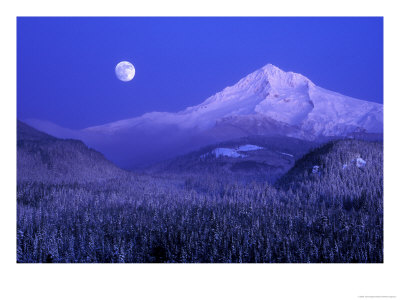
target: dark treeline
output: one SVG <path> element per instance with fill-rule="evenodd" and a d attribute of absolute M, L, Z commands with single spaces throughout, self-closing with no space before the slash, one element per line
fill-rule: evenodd
<path fill-rule="evenodd" d="M 17 188 L 17 262 L 135 262 L 202 262 L 245 262 L 302 263 L 383 262 L 383 182 L 382 145 L 358 141 L 340 141 L 327 144 L 305 156 L 297 162 L 295 167 L 274 186 L 256 181 L 250 184 L 232 180 L 229 176 L 195 175 L 133 175 L 96 182 L 77 183 L 73 182 L 39 181 L 19 180 Z M 357 167 L 352 159 L 360 156 L 368 163 L 363 167 Z M 311 173 L 314 165 L 320 165 L 319 173 Z"/>

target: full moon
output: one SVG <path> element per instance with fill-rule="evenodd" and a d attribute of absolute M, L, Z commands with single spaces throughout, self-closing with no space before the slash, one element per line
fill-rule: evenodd
<path fill-rule="evenodd" d="M 135 75 L 135 69 L 132 63 L 131 63 L 127 61 L 122 61 L 117 64 L 115 68 L 115 72 L 118 79 L 125 82 L 132 80 Z"/>

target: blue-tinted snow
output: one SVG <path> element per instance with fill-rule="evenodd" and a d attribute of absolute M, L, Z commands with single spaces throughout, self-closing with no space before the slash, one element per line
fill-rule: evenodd
<path fill-rule="evenodd" d="M 212 151 L 212 152 L 217 158 L 221 156 L 231 157 L 236 158 L 241 157 L 245 157 L 246 155 L 241 154 L 236 151 L 235 149 L 225 148 L 217 148 Z"/>
<path fill-rule="evenodd" d="M 293 157 L 294 157 L 292 154 L 281 152 L 278 153 L 288 156 Z"/>
<path fill-rule="evenodd" d="M 240 158 L 247 157 L 247 155 L 238 152 L 245 152 L 259 150 L 265 148 L 256 145 L 246 144 L 247 145 L 242 145 L 234 149 L 230 148 L 217 148 L 210 152 L 215 155 L 216 158 L 223 156 L 227 157 Z M 204 154 L 200 157 L 204 158 L 207 154 Z"/>
<path fill-rule="evenodd" d="M 319 167 L 320 166 L 316 165 L 314 167 L 313 165 L 312 173 L 315 174 L 319 172 Z"/>
<path fill-rule="evenodd" d="M 356 163 L 357 167 L 361 168 L 364 167 L 365 167 L 366 163 L 366 161 L 359 157 L 359 158 L 356 159 Z"/>
<path fill-rule="evenodd" d="M 237 151 L 243 151 L 241 152 L 249 151 L 253 151 L 263 149 L 265 148 L 255 145 L 247 144 L 245 145 L 239 146 L 237 149 Z"/>

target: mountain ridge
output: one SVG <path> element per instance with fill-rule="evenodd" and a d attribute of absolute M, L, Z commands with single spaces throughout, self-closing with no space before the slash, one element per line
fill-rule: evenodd
<path fill-rule="evenodd" d="M 55 125 L 34 121 L 30 125 L 56 136 L 78 138 L 90 146 L 104 153 L 106 157 L 124 168 L 134 168 L 139 165 L 167 159 L 193 151 L 206 145 L 251 135 L 279 135 L 312 141 L 327 137 L 344 137 L 358 133 L 383 133 L 383 105 L 350 97 L 319 87 L 306 77 L 297 73 L 284 71 L 275 66 L 269 64 L 244 77 L 234 84 L 209 97 L 199 104 L 174 113 L 170 112 L 154 112 L 146 113 L 141 116 L 74 131 L 60 128 Z"/>
<path fill-rule="evenodd" d="M 112 134 L 117 131 L 137 126 L 142 126 L 147 122 L 162 123 L 170 125 L 174 124 L 184 129 L 204 130 L 209 129 L 219 120 L 226 117 L 258 114 L 292 126 L 301 126 L 302 130 L 314 135 L 334 135 L 335 128 L 321 128 L 321 122 L 334 126 L 330 123 L 343 124 L 347 128 L 340 131 L 348 133 L 361 127 L 373 132 L 381 132 L 381 121 L 378 116 L 382 111 L 382 105 L 342 95 L 319 87 L 306 77 L 300 74 L 292 72 L 285 72 L 275 66 L 269 64 L 243 78 L 233 85 L 228 87 L 208 98 L 198 105 L 189 107 L 176 113 L 166 112 L 156 112 L 146 113 L 141 116 L 86 128 L 82 131 L 89 132 L 99 132 Z M 368 124 L 368 120 L 359 124 L 355 122 L 368 113 L 376 119 L 376 124 Z M 349 106 L 363 110 L 358 114 L 349 114 Z M 333 111 L 328 113 L 326 106 Z"/>
<path fill-rule="evenodd" d="M 39 131 L 20 121 L 17 121 L 17 180 L 32 182 L 41 181 L 57 183 L 74 182 L 86 182 L 110 179 L 122 176 L 126 173 L 106 159 L 101 153 L 89 148 L 81 140 L 67 139 L 60 139 Z"/>

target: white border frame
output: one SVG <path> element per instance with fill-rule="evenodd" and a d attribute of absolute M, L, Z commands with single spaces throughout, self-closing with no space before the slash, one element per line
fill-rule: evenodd
<path fill-rule="evenodd" d="M 399 61 L 398 57 L 400 53 L 398 36 L 399 20 L 395 1 L 331 1 L 282 1 L 271 3 L 264 1 L 226 1 L 206 0 L 194 2 L 173 0 L 167 1 L 96 1 L 92 2 L 79 0 L 61 1 L 23 1 L 1 3 L 1 93 L 1 153 L 0 158 L 2 191 L 0 215 L 1 242 L 0 253 L 1 264 L 0 275 L 0 294 L 2 299 L 166 299 L 351 299 L 357 299 L 361 296 L 400 296 L 398 287 L 399 255 L 398 220 L 399 202 L 396 173 L 400 171 L 397 151 L 399 147 L 398 120 L 399 106 L 398 83 Z M 16 264 L 15 206 L 16 150 L 16 16 L 160 16 L 170 16 L 380 16 L 384 16 L 384 55 L 385 63 L 384 76 L 385 143 L 384 242 L 384 264 L 323 264 L 305 265 L 301 264 L 195 265 L 143 265 L 138 264 L 112 265 L 64 265 Z"/>

